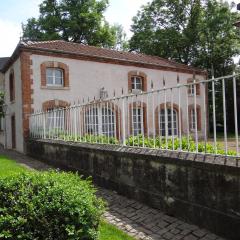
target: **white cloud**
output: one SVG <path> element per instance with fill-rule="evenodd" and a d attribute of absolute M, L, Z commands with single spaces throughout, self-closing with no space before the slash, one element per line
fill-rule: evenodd
<path fill-rule="evenodd" d="M 144 5 L 150 1 L 151 0 L 120 0 L 122 1 L 116 0 L 110 0 L 110 5 L 105 14 L 106 20 L 110 23 L 112 24 L 117 23 L 121 24 L 126 32 L 128 37 L 131 37 L 132 34 L 130 30 L 132 22 L 132 18 L 136 15 L 141 6 Z"/>
<path fill-rule="evenodd" d="M 14 50 L 16 46 L 19 41 L 21 28 L 21 24 L 17 24 L 13 22 L 0 19 L 0 29 L 1 33 L 0 42 L 0 57 L 3 57 L 10 56 Z"/>

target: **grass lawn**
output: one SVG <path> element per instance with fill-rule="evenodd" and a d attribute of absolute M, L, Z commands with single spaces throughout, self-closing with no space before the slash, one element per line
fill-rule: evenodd
<path fill-rule="evenodd" d="M 125 233 L 118 229 L 114 226 L 105 222 L 106 221 L 102 221 L 100 225 L 100 240 L 133 240 L 135 239 L 131 237 L 125 234 Z M 16 173 L 27 171 L 27 169 L 14 161 L 4 156 L 0 156 L 0 177 L 1 177 L 9 175 Z"/>

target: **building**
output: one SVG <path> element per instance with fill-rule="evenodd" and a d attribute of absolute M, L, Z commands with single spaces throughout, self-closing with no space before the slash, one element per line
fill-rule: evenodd
<path fill-rule="evenodd" d="M 56 41 L 34 42 L 28 41 L 19 43 L 14 52 L 1 69 L 2 75 L 4 78 L 5 94 L 5 101 L 7 105 L 5 142 L 7 147 L 15 149 L 20 152 L 24 152 L 24 140 L 29 136 L 29 117 L 31 113 L 40 109 L 47 110 L 67 106 L 76 101 L 86 99 L 98 99 L 105 96 L 111 97 L 115 91 L 116 96 L 120 96 L 124 91 L 124 94 L 141 91 L 150 91 L 152 86 L 156 89 L 160 89 L 164 87 L 174 87 L 178 84 L 185 84 L 193 81 L 193 75 L 198 82 L 206 78 L 206 72 L 202 70 L 191 67 L 158 57 L 126 52 L 122 52 L 58 40 Z M 186 92 L 181 91 L 182 99 L 182 106 L 179 111 L 178 101 L 179 97 L 178 94 L 173 94 L 174 110 L 174 134 L 178 134 L 178 115 L 181 114 L 182 126 L 182 133 L 186 132 L 187 126 L 183 125 L 186 120 L 186 111 L 190 111 L 190 118 L 194 119 L 194 111 L 191 111 L 193 104 L 194 87 L 190 86 Z M 199 84 L 196 87 L 197 114 L 198 124 L 197 129 L 201 135 L 204 118 L 202 111 L 204 104 L 205 85 Z M 138 115 L 143 115 L 146 110 L 146 103 L 143 102 L 138 108 L 136 103 L 132 103 L 134 110 L 133 114 Z M 151 127 L 150 118 L 147 125 L 144 121 L 144 128 Z M 192 122 L 190 131 L 194 129 L 194 120 Z M 161 104 L 155 109 L 161 111 Z M 169 109 L 169 93 L 167 99 Z M 160 121 L 160 117 L 156 117 L 156 121 Z M 155 116 L 159 116 L 157 112 Z"/>

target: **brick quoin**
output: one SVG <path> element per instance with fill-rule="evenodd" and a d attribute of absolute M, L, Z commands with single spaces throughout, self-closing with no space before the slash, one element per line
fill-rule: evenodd
<path fill-rule="evenodd" d="M 22 105 L 23 125 L 23 135 L 25 140 L 29 135 L 29 116 L 32 112 L 32 108 L 31 105 L 33 101 L 32 102 L 31 95 L 32 91 L 31 86 L 31 76 L 32 72 L 31 67 L 32 62 L 30 58 L 31 54 L 32 53 L 26 52 L 22 52 L 20 53 L 21 71 L 22 91 Z"/>

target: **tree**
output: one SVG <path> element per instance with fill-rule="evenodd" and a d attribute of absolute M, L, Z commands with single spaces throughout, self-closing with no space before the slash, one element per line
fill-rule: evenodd
<path fill-rule="evenodd" d="M 189 64 L 207 70 L 210 78 L 213 74 L 216 77 L 231 74 L 235 66 L 233 62 L 233 57 L 239 53 L 239 47 L 240 39 L 239 30 L 233 25 L 239 17 L 238 13 L 231 11 L 231 6 L 226 2 L 214 0 L 154 0 L 143 7 L 133 19 L 132 32 L 133 30 L 133 36 L 130 41 L 130 49 L 146 53 L 172 59 L 185 64 Z M 231 132 L 234 128 L 232 82 L 227 80 L 226 87 L 228 128 Z M 216 86 L 216 111 L 218 122 L 223 123 L 222 94 L 222 84 Z M 210 119 L 212 119 L 211 87 L 209 86 L 209 98 Z"/>
<path fill-rule="evenodd" d="M 127 51 L 129 48 L 129 43 L 127 39 L 127 36 L 122 26 L 123 25 L 118 24 L 114 24 L 113 27 L 114 29 L 116 42 L 115 43 L 114 49 L 123 51 Z"/>
<path fill-rule="evenodd" d="M 44 0 L 40 5 L 40 15 L 38 19 L 32 18 L 28 19 L 26 24 L 22 25 L 23 31 L 23 38 L 34 40 L 50 40 L 63 39 L 63 40 L 75 42 L 104 47 L 115 47 L 117 39 L 116 26 L 110 26 L 105 19 L 103 14 L 108 6 L 108 0 Z"/>
<path fill-rule="evenodd" d="M 130 41 L 130 48 L 145 53 L 173 59 L 179 62 L 207 69 L 210 75 L 213 68 L 216 76 L 222 75 L 232 70 L 233 62 L 232 57 L 240 52 L 238 46 L 240 40 L 238 32 L 233 25 L 237 17 L 237 13 L 232 12 L 230 7 L 227 3 L 219 2 L 215 0 L 154 0 L 143 7 L 133 19 L 132 32 L 133 30 L 133 36 Z"/>

